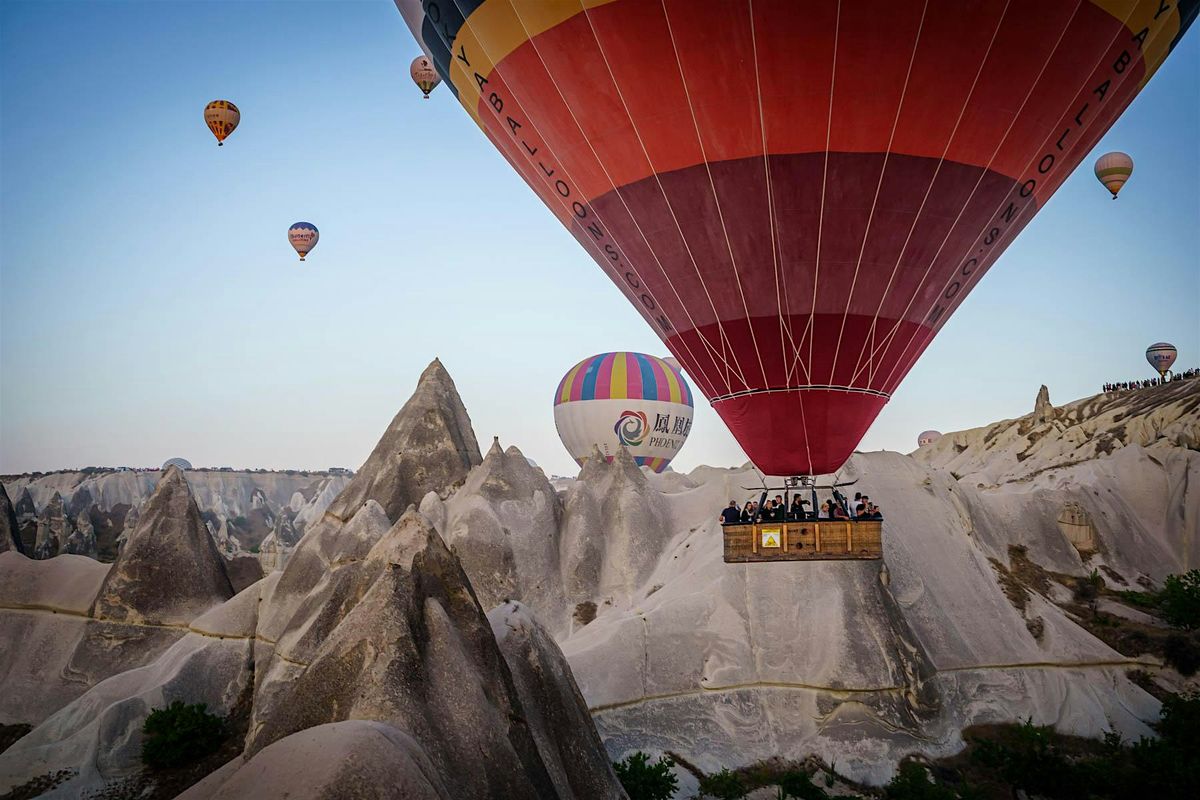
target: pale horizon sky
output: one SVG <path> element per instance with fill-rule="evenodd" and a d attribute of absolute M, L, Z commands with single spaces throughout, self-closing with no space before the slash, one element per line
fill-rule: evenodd
<path fill-rule="evenodd" d="M 668 354 L 627 301 L 489 144 L 444 86 L 425 102 L 407 75 L 418 48 L 391 2 L 7 3 L 0 4 L 0 473 L 90 466 L 151 466 L 178 455 L 198 466 L 316 469 L 360 466 L 431 360 L 439 356 L 459 387 L 483 451 L 497 434 L 554 474 L 578 471 L 554 432 L 552 394 L 563 373 L 585 356 L 614 349 Z M 958 430 L 1028 413 L 1041 383 L 1057 405 L 1094 393 L 1106 381 L 1151 377 L 1144 347 L 1162 339 L 1179 347 L 1179 370 L 1200 364 L 1200 38 L 1192 31 L 1118 122 L 970 295 L 906 379 L 859 447 L 909 452 L 922 429 Z M 673 466 L 740 465 L 746 458 L 699 392 L 693 433 Z M 1114 148 L 1133 154 L 1136 173 L 1115 203 L 1090 173 L 1095 156 Z M 232 99 L 242 110 L 241 126 L 220 149 L 202 121 L 203 105 L 216 98 Z M 321 241 L 303 265 L 286 242 L 287 227 L 299 219 L 317 224 Z"/>

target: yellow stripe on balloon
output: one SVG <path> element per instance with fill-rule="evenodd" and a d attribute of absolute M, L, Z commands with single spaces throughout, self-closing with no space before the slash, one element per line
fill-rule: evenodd
<path fill-rule="evenodd" d="M 571 391 L 577 374 L 581 367 L 588 362 L 584 361 L 574 366 L 568 373 L 563 381 L 559 399 L 560 404 L 570 400 Z"/>
<path fill-rule="evenodd" d="M 615 1 L 609 0 L 485 0 L 467 19 L 453 41 L 450 80 L 458 91 L 459 100 L 475 122 L 482 127 L 479 115 L 480 87 L 476 75 L 488 79 L 496 64 L 529 40 L 589 8 L 600 6 Z M 458 56 L 465 50 L 469 66 Z M 488 96 L 486 84 L 483 89 L 483 98 Z"/>
<path fill-rule="evenodd" d="M 612 369 L 610 384 L 610 397 L 614 399 L 628 399 L 627 353 L 621 352 L 615 353 Z"/>
<path fill-rule="evenodd" d="M 1181 21 L 1177 2 L 1170 2 L 1171 9 L 1154 18 L 1162 6 L 1169 4 L 1158 0 L 1090 0 L 1092 4 L 1118 20 L 1127 20 L 1126 25 L 1132 36 L 1149 27 L 1142 56 L 1146 65 L 1141 85 L 1145 85 L 1167 57 L 1172 43 L 1180 31 Z M 1136 42 L 1130 41 L 1127 48 L 1136 58 L 1138 47 Z"/>
<path fill-rule="evenodd" d="M 656 359 L 665 374 L 669 390 L 671 402 L 682 403 L 682 391 L 677 376 L 670 366 L 660 359 Z"/>

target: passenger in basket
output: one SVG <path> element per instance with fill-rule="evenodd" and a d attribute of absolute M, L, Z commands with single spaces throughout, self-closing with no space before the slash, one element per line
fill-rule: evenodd
<path fill-rule="evenodd" d="M 773 522 L 777 520 L 778 510 L 774 500 L 768 500 L 764 513 L 762 515 L 762 520 L 765 522 Z"/>
<path fill-rule="evenodd" d="M 722 525 L 734 525 L 740 522 L 740 514 L 735 500 L 731 500 L 728 507 L 723 510 L 719 518 Z"/>
<path fill-rule="evenodd" d="M 753 501 L 747 501 L 744 506 L 741 512 L 740 519 L 740 524 L 752 524 L 754 520 L 755 507 Z"/>
<path fill-rule="evenodd" d="M 790 511 L 790 518 L 795 521 L 804 521 L 807 515 L 804 507 L 808 502 L 797 495 L 793 500 Z"/>
<path fill-rule="evenodd" d="M 848 520 L 849 516 L 845 509 L 842 505 L 834 503 L 832 507 L 832 518 L 838 520 Z"/>
<path fill-rule="evenodd" d="M 868 507 L 869 511 L 868 518 L 874 520 L 882 520 L 883 516 L 878 506 L 872 503 L 870 503 Z"/>

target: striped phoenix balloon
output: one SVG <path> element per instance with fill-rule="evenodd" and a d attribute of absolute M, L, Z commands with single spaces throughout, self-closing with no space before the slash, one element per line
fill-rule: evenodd
<path fill-rule="evenodd" d="M 626 446 L 638 465 L 662 472 L 681 449 L 691 429 L 693 414 L 693 401 L 691 389 L 678 368 L 655 356 L 630 352 L 609 352 L 586 358 L 570 369 L 559 383 L 554 399 L 554 418 L 560 438 L 573 458 L 582 466 L 596 445 L 610 462 L 622 444 Z"/>

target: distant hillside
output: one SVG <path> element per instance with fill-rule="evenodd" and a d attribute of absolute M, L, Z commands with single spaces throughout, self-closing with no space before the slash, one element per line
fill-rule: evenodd
<path fill-rule="evenodd" d="M 1029 480 L 1043 472 L 1114 454 L 1120 449 L 1134 445 L 1156 452 L 1177 448 L 1200 450 L 1200 378 L 1148 388 L 1105 393 L 1075 401 L 1058 408 L 1052 407 L 1044 387 L 1033 412 L 1022 417 L 950 434 L 913 452 L 913 457 L 924 464 L 952 471 L 956 478 L 982 487 Z"/>
<path fill-rule="evenodd" d="M 5 476 L 1 480 L 14 506 L 25 551 L 42 558 L 68 552 L 109 561 L 115 558 L 120 537 L 157 484 L 162 472 L 158 469 L 90 468 L 84 470 Z M 268 471 L 235 471 L 227 468 L 187 469 L 185 475 L 211 534 L 228 556 L 241 550 L 254 552 L 271 531 L 286 530 L 289 538 L 297 538 L 306 526 L 319 516 L 354 474 L 349 470 L 308 471 L 300 470 Z"/>

